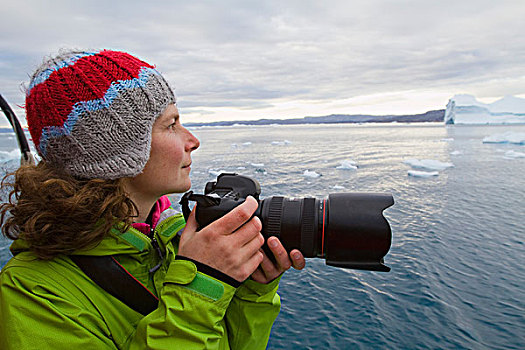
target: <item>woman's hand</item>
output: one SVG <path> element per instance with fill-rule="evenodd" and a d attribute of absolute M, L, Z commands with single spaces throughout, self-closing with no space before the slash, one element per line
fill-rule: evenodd
<path fill-rule="evenodd" d="M 251 218 L 258 206 L 257 200 L 249 196 L 244 203 L 238 206 L 222 217 L 197 232 L 198 225 L 195 219 L 195 209 L 190 216 L 180 240 L 178 254 L 210 266 L 241 282 L 248 278 L 264 260 L 264 255 L 260 249 L 264 242 L 264 238 L 260 232 L 262 228 L 261 221 L 256 217 Z"/>
<path fill-rule="evenodd" d="M 268 238 L 268 245 L 274 256 L 276 261 L 275 265 L 264 253 L 261 248 L 261 251 L 264 256 L 262 262 L 252 275 L 251 278 L 257 282 L 266 284 L 272 281 L 292 266 L 299 271 L 305 267 L 305 261 L 304 257 L 300 251 L 296 249 L 292 250 L 289 256 L 280 241 L 277 237 L 272 236 Z"/>

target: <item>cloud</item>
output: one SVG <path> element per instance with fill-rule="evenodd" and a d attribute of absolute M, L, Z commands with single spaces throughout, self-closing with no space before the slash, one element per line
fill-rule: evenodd
<path fill-rule="evenodd" d="M 271 108 L 292 101 L 331 105 L 334 101 L 365 96 L 387 96 L 394 92 L 436 92 L 436 99 L 427 109 L 444 106 L 441 93 L 469 92 L 482 97 L 496 97 L 504 94 L 525 95 L 525 43 L 521 38 L 525 28 L 525 1 L 392 1 L 386 0 L 350 1 L 264 1 L 256 2 L 234 1 L 209 2 L 197 1 L 151 1 L 147 3 L 136 1 L 35 1 L 8 1 L 0 15 L 0 29 L 6 39 L 0 43 L 0 80 L 3 94 L 16 104 L 24 103 L 19 86 L 41 61 L 43 56 L 55 53 L 62 47 L 114 48 L 129 51 L 156 65 L 167 76 L 184 108 L 207 111 L 201 118 L 227 118 L 227 115 L 209 114 L 211 107 L 224 107 L 255 111 Z"/>

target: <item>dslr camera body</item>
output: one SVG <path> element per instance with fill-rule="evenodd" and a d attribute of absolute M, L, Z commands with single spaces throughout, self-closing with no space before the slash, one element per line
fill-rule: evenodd
<path fill-rule="evenodd" d="M 248 196 L 252 196 L 260 203 L 254 215 L 262 221 L 262 233 L 265 239 L 272 236 L 278 237 L 287 251 L 299 249 L 306 258 L 325 258 L 328 265 L 345 268 L 389 272 L 390 268 L 384 265 L 384 257 L 391 247 L 391 228 L 382 211 L 394 204 L 393 195 L 383 193 L 341 193 L 329 194 L 328 199 L 304 198 L 290 198 L 275 196 L 261 200 L 259 196 L 261 192 L 260 184 L 254 179 L 233 173 L 223 173 L 218 176 L 216 181 L 208 182 L 205 187 L 205 194 L 195 194 L 191 191 L 184 194 L 180 202 L 186 220 L 190 214 L 189 201 L 196 201 L 196 220 L 200 228 L 204 227 L 227 213 L 245 201 Z M 275 258 L 265 242 L 263 248 L 267 256 L 275 262 Z"/>

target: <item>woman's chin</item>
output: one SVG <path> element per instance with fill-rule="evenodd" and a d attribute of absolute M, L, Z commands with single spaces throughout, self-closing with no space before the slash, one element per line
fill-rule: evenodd
<path fill-rule="evenodd" d="M 188 180 L 183 184 L 177 187 L 176 191 L 173 192 L 175 193 L 183 193 L 188 191 L 191 187 L 191 181 L 188 177 Z"/>

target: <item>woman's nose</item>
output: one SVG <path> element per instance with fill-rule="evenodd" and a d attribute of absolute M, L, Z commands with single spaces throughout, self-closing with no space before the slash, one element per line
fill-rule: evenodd
<path fill-rule="evenodd" d="M 193 151 L 197 149 L 200 145 L 200 141 L 189 131 L 186 128 L 186 132 L 188 133 L 188 140 L 186 143 L 186 150 L 189 151 Z"/>

